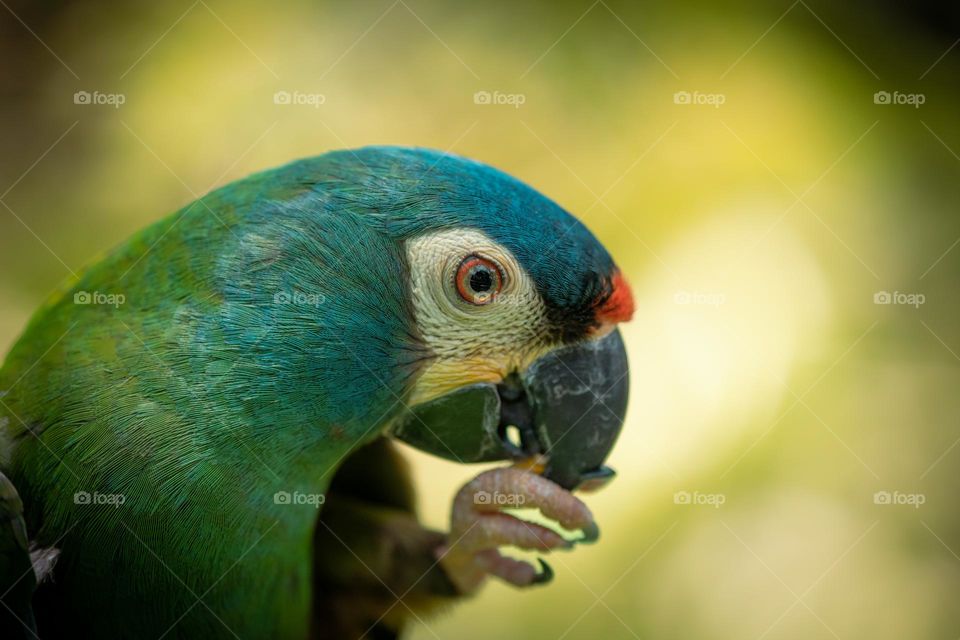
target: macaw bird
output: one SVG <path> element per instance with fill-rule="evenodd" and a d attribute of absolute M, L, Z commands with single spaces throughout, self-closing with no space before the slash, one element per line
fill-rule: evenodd
<path fill-rule="evenodd" d="M 599 531 L 588 508 L 571 491 L 601 485 L 613 472 L 603 464 L 622 426 L 627 397 L 627 361 L 617 326 L 634 312 L 630 289 L 608 253 L 583 224 L 535 190 L 489 166 L 448 154 L 413 148 L 375 147 L 329 153 L 265 171 L 217 189 L 132 237 L 44 302 L 10 352 L 0 373 L 0 630 L 2 638 L 395 638 L 407 621 L 476 591 L 488 575 L 521 587 L 546 582 L 553 572 L 499 552 L 509 546 L 546 553 L 596 539 Z M 412 481 L 396 441 L 463 463 L 511 461 L 483 471 L 453 495 L 449 532 L 430 531 L 417 521 Z M 558 527 L 536 525 L 503 510 L 520 504 L 537 509 Z"/>

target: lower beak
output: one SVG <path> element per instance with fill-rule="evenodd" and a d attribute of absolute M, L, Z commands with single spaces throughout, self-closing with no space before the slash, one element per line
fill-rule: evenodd
<path fill-rule="evenodd" d="M 394 436 L 424 451 L 461 462 L 473 462 L 540 457 L 543 461 L 543 475 L 568 490 L 597 488 L 613 476 L 613 471 L 603 465 L 621 430 L 628 397 L 629 382 L 627 358 L 620 331 L 614 330 L 602 338 L 562 348 L 543 356 L 522 372 L 511 376 L 499 385 L 484 383 L 469 386 L 413 408 L 393 429 Z"/>

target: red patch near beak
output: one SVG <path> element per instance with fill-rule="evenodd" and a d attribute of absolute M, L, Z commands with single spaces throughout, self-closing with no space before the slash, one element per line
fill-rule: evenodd
<path fill-rule="evenodd" d="M 614 273 L 611 281 L 612 291 L 608 299 L 596 311 L 596 318 L 599 322 L 612 324 L 629 321 L 632 317 L 634 312 L 634 303 L 632 293 L 628 284 L 619 270 Z"/>

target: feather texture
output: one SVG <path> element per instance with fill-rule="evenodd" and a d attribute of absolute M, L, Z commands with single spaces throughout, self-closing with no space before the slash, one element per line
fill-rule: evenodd
<path fill-rule="evenodd" d="M 376 439 L 403 410 L 431 353 L 420 336 L 412 308 L 404 241 L 425 232 L 460 227 L 476 228 L 507 248 L 531 275 L 548 314 L 561 312 L 566 321 L 603 300 L 603 277 L 613 271 L 610 258 L 585 227 L 547 198 L 493 168 L 437 152 L 396 148 L 371 148 L 327 154 L 254 175 L 216 190 L 134 236 L 59 291 L 39 309 L 0 369 L 0 461 L 24 500 L 27 526 L 37 546 L 60 548 L 53 579 L 40 586 L 33 603 L 46 636 L 181 637 L 303 638 L 310 626 L 312 548 L 318 513 L 315 504 L 284 501 L 278 495 L 324 495 L 338 466 L 357 448 Z"/>

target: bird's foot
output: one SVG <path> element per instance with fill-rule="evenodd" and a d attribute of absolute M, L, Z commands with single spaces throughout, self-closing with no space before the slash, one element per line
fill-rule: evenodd
<path fill-rule="evenodd" d="M 436 551 L 439 562 L 460 593 L 474 592 L 488 575 L 494 575 L 509 583 L 520 587 L 549 582 L 554 573 L 541 558 L 539 571 L 530 563 L 501 555 L 498 547 L 513 546 L 522 549 L 548 552 L 555 549 L 570 549 L 578 542 L 594 542 L 600 533 L 590 511 L 583 502 L 555 483 L 527 470 L 512 466 L 485 471 L 463 486 L 454 498 L 451 516 L 451 530 L 445 545 Z M 582 530 L 582 538 L 571 540 L 548 528 L 502 512 L 503 508 L 537 508 L 546 517 L 555 521 L 566 530 Z"/>

